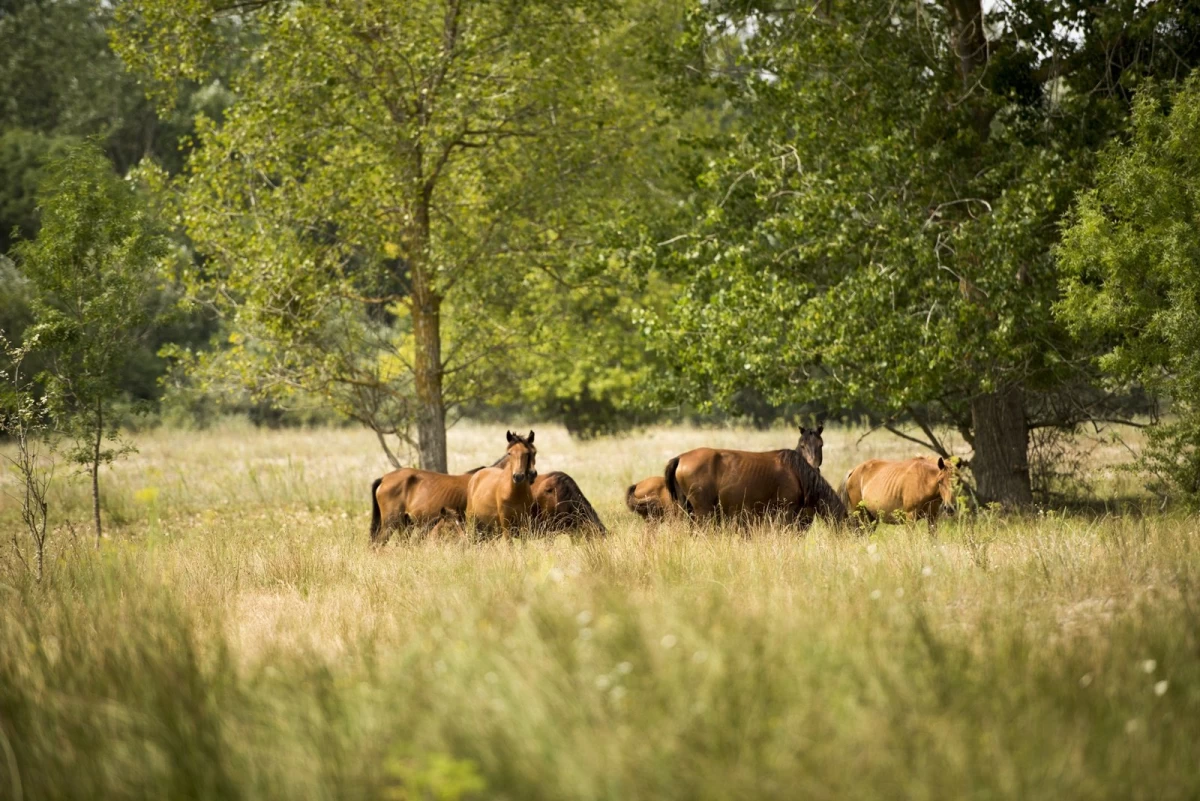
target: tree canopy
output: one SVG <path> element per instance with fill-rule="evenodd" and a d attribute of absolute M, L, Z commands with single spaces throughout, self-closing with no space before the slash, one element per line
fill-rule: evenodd
<path fill-rule="evenodd" d="M 1006 2 L 985 16 L 981 3 L 961 0 L 900 6 L 868 1 L 815 4 L 807 13 L 745 2 L 704 4 L 693 35 L 702 75 L 730 96 L 739 120 L 720 157 L 700 179 L 694 228 L 677 238 L 672 257 L 683 286 L 672 312 L 653 319 L 661 353 L 672 360 L 679 383 L 671 390 L 702 403 L 725 403 L 744 386 L 760 387 L 776 403 L 806 400 L 873 411 L 887 422 L 909 418 L 924 427 L 928 446 L 943 450 L 928 424 L 939 418 L 956 426 L 976 448 L 972 464 L 984 499 L 1023 502 L 1030 496 L 1026 455 L 1028 428 L 1108 416 L 1107 395 L 1095 391 L 1089 352 L 1069 337 L 1050 312 L 1059 290 L 1053 251 L 1059 220 L 1088 176 L 1096 145 L 1124 128 L 1129 98 L 1146 75 L 1185 73 L 1200 56 L 1200 26 L 1190 4 L 1113 4 Z"/>

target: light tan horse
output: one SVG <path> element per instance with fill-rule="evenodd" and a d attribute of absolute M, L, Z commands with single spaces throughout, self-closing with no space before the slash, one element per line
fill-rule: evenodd
<path fill-rule="evenodd" d="M 935 462 L 932 458 L 919 457 L 901 461 L 869 460 L 858 465 L 847 474 L 839 493 L 847 508 L 853 512 L 862 512 L 869 520 L 886 522 L 909 519 L 927 519 L 931 531 L 935 530 L 938 513 L 944 508 L 950 515 L 955 512 L 953 490 L 955 469 L 953 464 L 940 457 Z"/>
<path fill-rule="evenodd" d="M 647 520 L 664 518 L 678 511 L 679 507 L 671 498 L 664 476 L 651 476 L 635 484 L 629 486 L 626 492 L 626 504 L 630 510 Z"/>
<path fill-rule="evenodd" d="M 669 461 L 664 474 L 665 483 L 672 500 L 682 505 L 688 513 L 697 518 L 746 514 L 760 515 L 776 511 L 786 512 L 802 524 L 808 523 L 813 512 L 834 520 L 845 519 L 846 510 L 838 495 L 821 476 L 818 468 L 822 458 L 822 428 L 812 430 L 802 429 L 797 448 L 765 452 L 753 452 L 704 448 L 692 450 Z"/>
<path fill-rule="evenodd" d="M 508 443 L 506 457 L 495 466 L 484 468 L 469 476 L 467 491 L 466 518 L 480 527 L 491 529 L 499 528 L 507 540 L 511 535 L 511 531 L 530 519 L 534 502 L 532 486 L 537 477 L 535 462 L 534 432 L 530 431 L 526 438 L 506 431 Z"/>

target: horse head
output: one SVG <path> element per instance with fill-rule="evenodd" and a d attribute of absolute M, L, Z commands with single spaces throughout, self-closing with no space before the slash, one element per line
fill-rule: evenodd
<path fill-rule="evenodd" d="M 937 462 L 938 473 L 937 480 L 937 488 L 941 503 L 941 508 L 949 515 L 954 515 L 956 511 L 954 495 L 954 482 L 956 475 L 955 465 L 951 461 L 939 456 Z"/>
<path fill-rule="evenodd" d="M 795 450 L 814 468 L 820 469 L 823 459 L 823 441 L 822 436 L 823 424 L 814 429 L 800 427 L 800 438 Z"/>
<path fill-rule="evenodd" d="M 537 473 L 535 465 L 536 451 L 534 444 L 534 433 L 532 429 L 527 436 L 523 437 L 510 431 L 506 432 L 508 447 L 505 455 L 512 458 L 507 460 L 511 468 L 512 479 L 515 484 L 520 484 L 526 481 L 531 485 L 537 477 Z"/>

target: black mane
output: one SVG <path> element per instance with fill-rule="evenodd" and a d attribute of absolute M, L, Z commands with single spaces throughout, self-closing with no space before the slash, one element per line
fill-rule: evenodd
<path fill-rule="evenodd" d="M 802 508 L 814 510 L 828 519 L 839 521 L 847 518 L 847 510 L 839 495 L 815 468 L 796 450 L 785 449 L 779 452 L 780 457 L 798 478 L 802 496 Z"/>

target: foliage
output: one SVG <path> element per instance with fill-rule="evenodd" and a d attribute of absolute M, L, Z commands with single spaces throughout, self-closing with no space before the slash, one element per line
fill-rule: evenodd
<path fill-rule="evenodd" d="M 1069 392 L 1094 382 L 1087 347 L 1072 341 L 1050 312 L 1059 290 L 1051 247 L 1057 239 L 1057 222 L 1088 175 L 1095 145 L 1123 127 L 1128 99 L 1141 75 L 1183 73 L 1200 58 L 1195 4 L 1003 3 L 990 10 L 983 38 L 969 2 L 900 4 L 871 1 L 819 4 L 802 13 L 753 2 L 703 4 L 695 19 L 690 43 L 708 81 L 726 93 L 738 114 L 723 158 L 714 159 L 697 184 L 696 223 L 669 257 L 685 286 L 671 314 L 647 316 L 662 356 L 674 366 L 666 392 L 703 404 L 724 404 L 744 387 L 760 388 L 775 404 L 817 400 L 835 408 L 864 407 L 888 419 L 944 420 L 972 439 L 974 399 L 1010 386 L 1043 393 Z M 1048 406 L 1066 417 L 1027 408 L 1029 426 L 1066 425 L 1105 414 L 1105 395 L 1093 393 Z"/>
<path fill-rule="evenodd" d="M 1200 247 L 1194 234 L 1200 199 L 1200 79 L 1191 78 L 1175 93 L 1145 89 L 1136 103 L 1130 140 L 1109 146 L 1101 159 L 1094 188 L 1081 194 L 1058 253 L 1064 277 L 1064 296 L 1056 311 L 1078 338 L 1102 343 L 1101 367 L 1117 382 L 1135 382 L 1170 399 L 1171 418 L 1152 429 L 1143 465 L 1170 483 L 1189 503 L 1200 504 Z"/>
<path fill-rule="evenodd" d="M 146 298 L 155 290 L 158 263 L 168 252 L 168 243 L 143 200 L 130 184 L 113 173 L 111 164 L 95 145 L 80 145 L 54 166 L 42 196 L 42 224 L 36 240 L 22 243 L 16 250 L 20 267 L 36 293 L 33 303 L 34 322 L 27 331 L 27 338 L 35 340 L 47 367 L 41 377 L 50 411 L 59 427 L 74 443 L 66 454 L 71 461 L 88 467 L 92 475 L 97 539 L 100 535 L 98 467 L 114 460 L 123 450 L 102 445 L 104 440 L 117 444 L 119 419 L 114 404 L 122 396 L 122 374 L 155 320 Z"/>
<path fill-rule="evenodd" d="M 234 83 L 239 99 L 221 126 L 205 120 L 184 190 L 180 219 L 205 259 L 187 276 L 197 296 L 221 308 L 230 320 L 229 340 L 220 352 L 198 358 L 202 366 L 238 376 L 261 393 L 280 399 L 298 390 L 317 394 L 343 414 L 421 448 L 423 462 L 437 465 L 445 408 L 508 393 L 517 380 L 511 362 L 538 335 L 537 292 L 557 290 L 539 277 L 590 249 L 592 221 L 611 214 L 636 175 L 638 143 L 650 137 L 655 110 L 619 81 L 643 30 L 621 19 L 617 2 L 428 2 L 410 3 L 263 4 L 253 19 L 252 65 Z M 201 76 L 212 30 L 232 23 L 217 4 L 141 0 L 123 5 L 120 45 L 124 57 L 164 80 Z"/>

